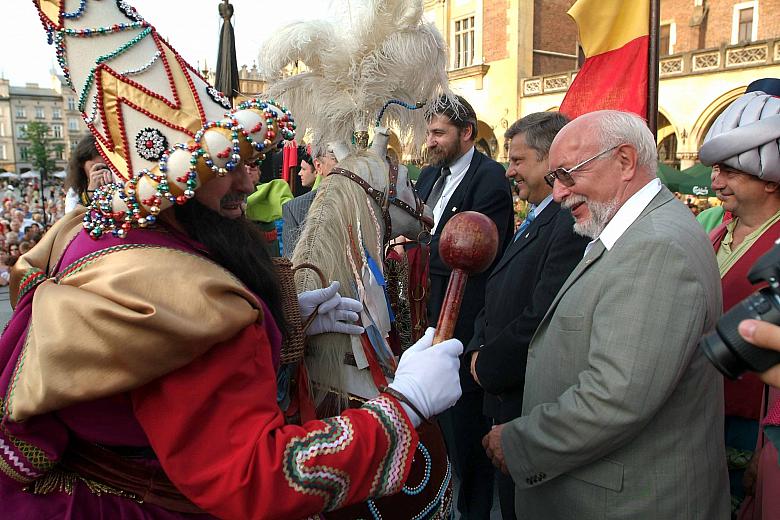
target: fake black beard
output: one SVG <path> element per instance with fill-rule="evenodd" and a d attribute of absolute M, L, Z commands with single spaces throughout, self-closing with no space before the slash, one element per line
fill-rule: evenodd
<path fill-rule="evenodd" d="M 226 218 L 202 204 L 195 199 L 191 199 L 185 205 L 176 205 L 174 209 L 176 219 L 190 237 L 204 245 L 211 255 L 212 259 L 231 272 L 267 304 L 283 336 L 287 336 L 287 330 L 282 309 L 281 293 L 275 267 L 264 245 L 265 239 L 257 228 L 243 217 L 232 219 Z"/>

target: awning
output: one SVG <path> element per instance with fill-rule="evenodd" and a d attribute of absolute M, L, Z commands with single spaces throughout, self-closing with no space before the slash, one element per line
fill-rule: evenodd
<path fill-rule="evenodd" d="M 659 162 L 658 171 L 658 177 L 671 191 L 699 196 L 715 196 L 714 191 L 711 186 L 711 168 L 698 163 L 695 165 L 682 171 L 667 165 Z"/>

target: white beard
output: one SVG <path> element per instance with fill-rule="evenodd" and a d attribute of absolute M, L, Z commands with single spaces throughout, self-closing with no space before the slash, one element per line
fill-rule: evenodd
<path fill-rule="evenodd" d="M 620 207 L 617 198 L 606 202 L 601 202 L 589 201 L 586 197 L 579 195 L 575 195 L 563 202 L 562 206 L 568 209 L 581 202 L 585 203 L 589 209 L 590 217 L 582 221 L 576 221 L 573 228 L 575 233 L 595 240 L 602 232 L 611 219 Z"/>

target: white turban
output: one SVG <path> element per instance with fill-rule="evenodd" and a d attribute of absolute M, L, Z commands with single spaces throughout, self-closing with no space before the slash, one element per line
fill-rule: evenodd
<path fill-rule="evenodd" d="M 699 152 L 699 159 L 704 165 L 724 164 L 732 168 L 758 177 L 765 181 L 780 182 L 780 98 L 758 91 L 744 94 L 730 105 L 715 121 L 709 131 Z"/>

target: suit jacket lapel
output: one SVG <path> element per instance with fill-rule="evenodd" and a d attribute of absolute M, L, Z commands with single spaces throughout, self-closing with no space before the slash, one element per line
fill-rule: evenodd
<path fill-rule="evenodd" d="M 452 216 L 458 212 L 467 193 L 468 193 L 470 185 L 474 179 L 477 170 L 482 161 L 483 155 L 475 149 L 473 157 L 468 170 L 448 201 L 447 206 L 444 210 L 441 218 L 441 222 L 437 227 L 436 233 L 440 234 L 444 226 Z"/>
<path fill-rule="evenodd" d="M 579 263 L 559 291 L 543 319 L 541 323 L 545 323 L 553 313 L 559 301 L 566 292 L 582 274 L 601 258 L 605 250 L 604 244 L 599 239 Z M 659 192 L 624 233 L 630 233 L 633 226 L 648 214 L 663 205 L 674 199 L 674 197 L 666 187 L 663 186 Z"/>
<path fill-rule="evenodd" d="M 441 168 L 437 168 L 431 167 L 431 175 L 427 175 L 420 179 L 421 183 L 418 187 L 418 193 L 422 200 L 426 201 L 430 194 L 432 190 L 434 185 L 440 174 Z"/>
<path fill-rule="evenodd" d="M 542 321 L 545 322 L 552 314 L 561 298 L 572 285 L 593 265 L 601 258 L 606 249 L 600 239 L 593 244 L 588 252 L 584 257 L 577 265 L 565 282 L 554 299 Z"/>
<path fill-rule="evenodd" d="M 550 223 L 557 215 L 561 208 L 558 204 L 551 202 L 549 207 L 544 210 L 531 224 L 522 236 L 515 240 L 513 240 L 507 248 L 505 253 L 490 275 L 491 277 L 508 264 L 512 258 L 534 241 L 544 227 Z"/>

